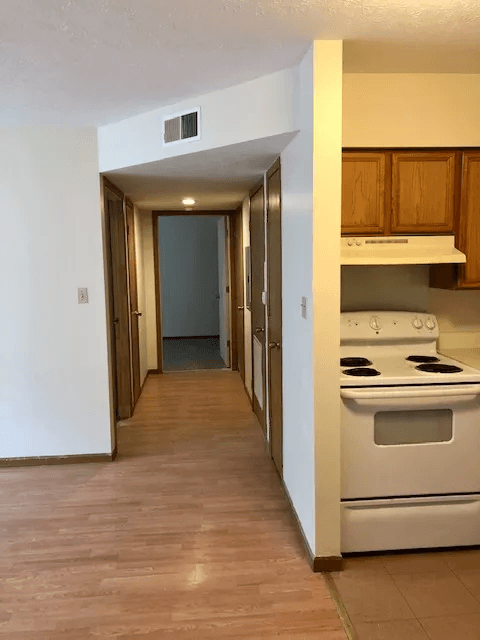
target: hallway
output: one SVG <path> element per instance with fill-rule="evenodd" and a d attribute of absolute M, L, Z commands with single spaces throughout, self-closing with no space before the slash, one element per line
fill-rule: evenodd
<path fill-rule="evenodd" d="M 121 640 L 193 639 L 258 640 L 346 640 L 344 632 L 321 575 L 311 572 L 275 470 L 265 451 L 265 445 L 237 373 L 210 370 L 149 377 L 133 418 L 119 425 L 119 456 L 116 463 L 0 469 L 0 638 L 12 640 L 86 640 L 114 638 Z"/>

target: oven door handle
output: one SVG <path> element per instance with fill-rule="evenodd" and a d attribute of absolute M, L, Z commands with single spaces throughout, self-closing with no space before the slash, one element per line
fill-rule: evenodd
<path fill-rule="evenodd" d="M 415 399 L 420 398 L 439 398 L 465 396 L 470 396 L 472 399 L 480 394 L 480 384 L 472 384 L 470 385 L 446 387 L 442 386 L 426 388 L 404 389 L 385 388 L 379 389 L 370 389 L 363 390 L 356 388 L 341 388 L 341 397 L 356 400 L 371 400 L 375 399 L 382 400 L 409 398 Z"/>

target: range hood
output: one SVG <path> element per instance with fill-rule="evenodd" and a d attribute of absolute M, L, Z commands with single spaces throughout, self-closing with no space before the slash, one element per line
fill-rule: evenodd
<path fill-rule="evenodd" d="M 385 237 L 345 237 L 341 239 L 341 265 L 381 265 L 466 263 L 466 256 L 454 247 L 454 236 L 389 236 Z"/>

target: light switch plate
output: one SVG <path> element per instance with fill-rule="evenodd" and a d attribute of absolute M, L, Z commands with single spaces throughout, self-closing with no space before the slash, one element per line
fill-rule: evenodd
<path fill-rule="evenodd" d="M 78 304 L 87 304 L 88 302 L 88 289 L 85 287 L 79 287 L 78 290 Z"/>

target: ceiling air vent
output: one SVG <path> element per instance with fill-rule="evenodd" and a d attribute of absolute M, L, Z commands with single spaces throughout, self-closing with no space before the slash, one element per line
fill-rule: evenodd
<path fill-rule="evenodd" d="M 195 141 L 200 139 L 200 108 L 184 113 L 167 116 L 169 117 L 163 120 L 164 145 L 168 145 L 183 142 Z"/>

